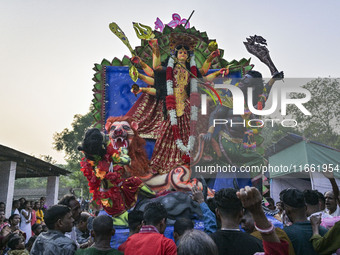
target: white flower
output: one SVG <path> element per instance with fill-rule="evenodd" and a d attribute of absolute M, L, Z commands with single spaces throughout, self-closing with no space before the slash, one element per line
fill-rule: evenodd
<path fill-rule="evenodd" d="M 168 63 L 168 67 L 172 67 L 173 69 L 174 65 L 174 59 L 171 57 L 170 56 Z"/>
<path fill-rule="evenodd" d="M 188 145 L 186 146 L 184 145 L 182 140 L 181 139 L 177 139 L 176 142 L 177 147 L 183 152 L 186 153 L 188 153 L 193 149 L 195 141 L 195 137 L 194 136 L 190 136 L 189 138 Z"/>
<path fill-rule="evenodd" d="M 191 85 L 191 92 L 193 93 L 197 93 L 198 91 L 197 81 L 196 78 L 191 78 L 191 83 L 190 81 Z"/>
<path fill-rule="evenodd" d="M 173 95 L 174 94 L 173 87 L 173 81 L 171 80 L 167 80 L 166 85 L 167 83 L 167 95 Z"/>
<path fill-rule="evenodd" d="M 171 125 L 177 125 L 177 117 L 176 110 L 174 109 L 170 109 L 172 110 L 169 110 L 170 119 Z"/>
<path fill-rule="evenodd" d="M 191 106 L 191 120 L 196 121 L 198 120 L 198 107 L 196 106 Z"/>
<path fill-rule="evenodd" d="M 189 139 L 188 145 L 189 149 L 188 148 L 189 151 L 193 149 L 195 142 L 195 137 L 194 136 L 190 136 Z"/>
<path fill-rule="evenodd" d="M 193 67 L 191 66 L 196 66 L 195 57 L 194 53 L 190 60 L 190 66 Z"/>
<path fill-rule="evenodd" d="M 178 149 L 184 153 L 188 154 L 193 149 L 195 141 L 195 137 L 191 135 L 189 138 L 188 144 L 186 147 L 183 143 L 182 139 L 178 139 L 175 141 Z M 169 109 L 170 122 L 172 126 L 177 125 L 177 114 L 175 109 L 171 109 L 170 111 Z M 197 81 L 195 77 L 190 79 L 190 84 L 191 92 L 195 93 L 199 91 L 198 90 Z M 198 107 L 193 105 L 191 107 L 191 121 L 197 121 L 198 115 Z M 174 95 L 173 84 L 173 80 L 168 80 L 166 81 L 167 91 L 167 95 Z M 191 67 L 195 66 L 196 68 L 196 64 L 194 55 L 193 55 L 190 60 L 190 65 Z M 168 67 L 174 68 L 174 60 L 175 59 L 171 58 L 168 61 Z"/>

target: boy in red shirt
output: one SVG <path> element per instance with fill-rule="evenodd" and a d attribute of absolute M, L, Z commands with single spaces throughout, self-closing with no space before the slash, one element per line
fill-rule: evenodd
<path fill-rule="evenodd" d="M 155 255 L 177 255 L 177 248 L 173 240 L 166 238 L 163 234 L 165 230 L 166 226 L 167 212 L 163 205 L 158 202 L 152 202 L 146 206 L 143 214 L 145 225 L 143 225 L 139 232 L 129 237 L 126 242 L 126 247 L 124 253 L 126 255 L 132 254 Z"/>

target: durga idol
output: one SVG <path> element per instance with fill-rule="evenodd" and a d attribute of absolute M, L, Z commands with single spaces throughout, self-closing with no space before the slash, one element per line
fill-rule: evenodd
<path fill-rule="evenodd" d="M 149 44 L 152 48 L 153 56 L 153 68 L 151 68 L 138 57 L 132 57 L 131 62 L 140 64 L 144 71 L 148 75 L 138 74 L 139 78 L 149 85 L 149 87 L 140 88 L 133 93 L 146 93 L 150 97 L 156 97 L 156 105 L 151 112 L 150 108 L 142 107 L 146 110 L 136 118 L 136 114 L 132 116 L 137 123 L 147 119 L 150 121 L 146 125 L 156 127 L 157 128 L 155 145 L 150 163 L 150 166 L 153 173 L 167 173 L 176 167 L 190 162 L 190 153 L 193 150 L 197 133 L 197 121 L 200 98 L 198 91 L 198 85 L 200 77 L 205 81 L 211 81 L 227 70 L 223 68 L 209 75 L 204 76 L 209 70 L 212 60 L 220 54 L 218 50 L 211 53 L 202 66 L 200 70 L 197 69 L 194 52 L 197 41 L 188 35 L 175 35 L 170 40 L 170 48 L 171 56 L 162 64 L 160 58 L 160 51 L 157 40 L 150 40 Z M 161 120 L 158 118 L 161 112 Z M 140 122 L 139 126 L 144 126 Z M 142 134 L 144 130 L 139 130 Z"/>

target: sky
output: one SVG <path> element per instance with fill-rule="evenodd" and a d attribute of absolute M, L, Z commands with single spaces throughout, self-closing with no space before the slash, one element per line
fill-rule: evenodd
<path fill-rule="evenodd" d="M 115 57 L 121 58 L 125 55 L 131 56 L 128 49 L 109 29 L 109 23 L 116 22 L 125 33 L 133 47 L 137 46 L 141 43 L 133 31 L 132 22 L 137 22 L 153 27 L 157 16 L 166 24 L 171 21 L 173 13 L 177 13 L 183 18 L 188 18 L 194 9 L 195 11 L 189 23 L 200 31 L 206 31 L 210 39 L 216 39 L 220 49 L 225 49 L 224 58 L 230 60 L 251 57 L 242 43 L 250 35 L 262 35 L 267 41 L 271 56 L 277 68 L 284 71 L 287 78 L 295 78 L 340 77 L 340 35 L 338 27 L 340 23 L 340 1 L 336 0 L 314 1 L 298 1 L 290 0 L 282 1 L 264 0 L 252 1 L 248 0 L 238 1 L 204 1 L 200 0 L 190 1 L 159 1 L 71 0 L 0 0 L 0 132 L 0 144 L 34 156 L 49 155 L 59 163 L 64 163 L 64 154 L 53 149 L 53 134 L 71 126 L 74 114 L 87 114 L 93 97 L 93 68 L 95 63 L 99 63 L 105 58 L 111 61 Z M 266 77 L 270 76 L 269 69 L 253 57 L 251 63 Z"/>

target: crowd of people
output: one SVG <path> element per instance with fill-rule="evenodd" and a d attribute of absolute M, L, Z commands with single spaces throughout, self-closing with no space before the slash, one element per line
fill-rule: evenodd
<path fill-rule="evenodd" d="M 12 204 L 12 208 L 10 217 L 6 220 L 5 213 L 6 206 L 4 202 L 0 202 L 0 233 L 1 243 L 0 241 L 1 252 L 6 251 L 6 243 L 7 245 L 7 249 L 14 250 L 13 248 L 16 246 L 30 249 L 36 237 L 43 231 L 47 231 L 47 228 L 44 222 L 44 212 L 47 208 L 45 204 L 46 200 L 44 197 L 41 197 L 39 201 L 28 201 L 24 198 L 20 198 L 19 200 L 14 200 Z M 8 254 L 17 254 L 10 251 Z M 22 254 L 29 254 L 27 252 Z"/>
<path fill-rule="evenodd" d="M 261 194 L 255 187 L 246 187 L 239 190 L 231 188 L 225 188 L 217 191 L 213 199 L 205 199 L 202 190 L 195 186 L 191 192 L 192 199 L 197 202 L 203 213 L 204 230 L 195 229 L 195 225 L 191 218 L 179 218 L 175 221 L 172 239 L 165 237 L 164 233 L 167 226 L 168 213 L 163 205 L 158 202 L 151 202 L 145 207 L 144 211 L 132 210 L 128 213 L 129 238 L 116 249 L 112 248 L 112 238 L 115 234 L 115 230 L 112 217 L 105 215 L 96 216 L 82 210 L 80 204 L 74 195 L 66 195 L 56 204 L 46 209 L 44 197 L 39 201 L 33 202 L 22 199 L 13 201 L 12 215 L 7 219 L 5 215 L 5 204 L 0 201 L 0 254 L 16 255 L 25 254 L 39 255 L 54 254 L 76 255 L 83 254 L 153 254 L 173 254 L 186 255 L 204 254 L 208 255 L 241 254 L 339 254 L 340 242 L 340 221 L 339 190 L 333 177 L 329 177 L 333 189 L 323 194 L 315 190 L 284 189 L 280 194 L 280 200 L 275 205 L 273 199 L 266 198 L 266 205 Z"/>

